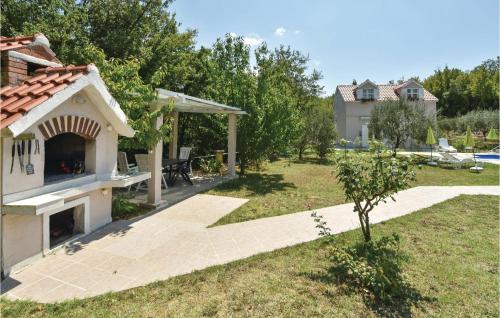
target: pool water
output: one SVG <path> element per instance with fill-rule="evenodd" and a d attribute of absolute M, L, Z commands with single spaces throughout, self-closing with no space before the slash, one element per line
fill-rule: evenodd
<path fill-rule="evenodd" d="M 494 160 L 500 160 L 500 154 L 477 154 L 475 155 L 476 159 Z"/>

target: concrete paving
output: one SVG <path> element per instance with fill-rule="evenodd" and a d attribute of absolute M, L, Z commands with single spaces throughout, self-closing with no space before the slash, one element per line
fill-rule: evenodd
<path fill-rule="evenodd" d="M 42 302 L 53 302 L 73 298 L 83 298 L 111 291 L 119 291 L 216 265 L 229 262 L 256 254 L 318 239 L 318 231 L 308 211 L 209 228 L 206 227 L 243 204 L 248 200 L 208 195 L 197 195 L 164 210 L 141 219 L 114 222 L 101 230 L 73 243 L 38 261 L 21 271 L 13 274 L 2 284 L 2 293 L 12 299 L 30 299 Z M 380 205 L 372 211 L 371 222 L 375 223 L 408 214 L 462 194 L 487 194 L 500 195 L 500 186 L 445 186 L 439 187 L 416 187 L 399 193 L 396 197 L 396 202 L 390 201 Z M 316 210 L 328 223 L 335 234 L 359 227 L 357 216 L 352 212 L 353 204 L 345 204 Z"/>

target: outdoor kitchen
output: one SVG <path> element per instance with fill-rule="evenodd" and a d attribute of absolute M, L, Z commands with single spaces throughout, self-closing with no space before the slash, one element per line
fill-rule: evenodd
<path fill-rule="evenodd" d="M 5 273 L 19 269 L 82 235 L 87 234 L 111 222 L 112 187 L 125 187 L 150 178 L 150 172 L 141 172 L 130 174 L 119 174 L 117 170 L 117 147 L 119 135 L 130 137 L 134 135 L 125 115 L 106 88 L 97 68 L 93 65 L 73 66 L 64 66 L 52 55 L 49 42 L 42 34 L 29 37 L 1 38 L 2 70 L 1 106 L 2 162 L 3 231 L 2 236 L 4 268 Z M 33 74 L 28 73 L 28 64 L 37 64 Z"/>

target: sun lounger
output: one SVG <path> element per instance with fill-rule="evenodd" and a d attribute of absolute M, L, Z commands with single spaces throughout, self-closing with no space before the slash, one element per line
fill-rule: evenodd
<path fill-rule="evenodd" d="M 439 141 L 439 150 L 445 152 L 457 152 L 457 149 L 452 146 L 448 144 L 448 142 L 447 138 L 439 138 L 438 143 Z"/>
<path fill-rule="evenodd" d="M 454 168 L 461 168 L 465 166 L 472 165 L 474 164 L 474 160 L 471 158 L 461 158 L 454 154 L 449 153 L 445 152 L 440 152 L 441 158 L 439 161 L 440 166 L 441 165 L 450 165 Z"/>

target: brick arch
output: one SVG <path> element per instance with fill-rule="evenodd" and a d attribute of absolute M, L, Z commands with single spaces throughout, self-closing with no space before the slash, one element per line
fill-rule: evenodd
<path fill-rule="evenodd" d="M 50 119 L 45 121 L 41 124 L 38 127 L 44 138 L 46 140 L 55 136 L 59 134 L 66 133 L 74 133 L 90 139 L 95 139 L 101 131 L 100 125 L 95 121 L 89 118 L 81 116 L 65 115 L 67 116 L 62 116 L 54 117 Z"/>

